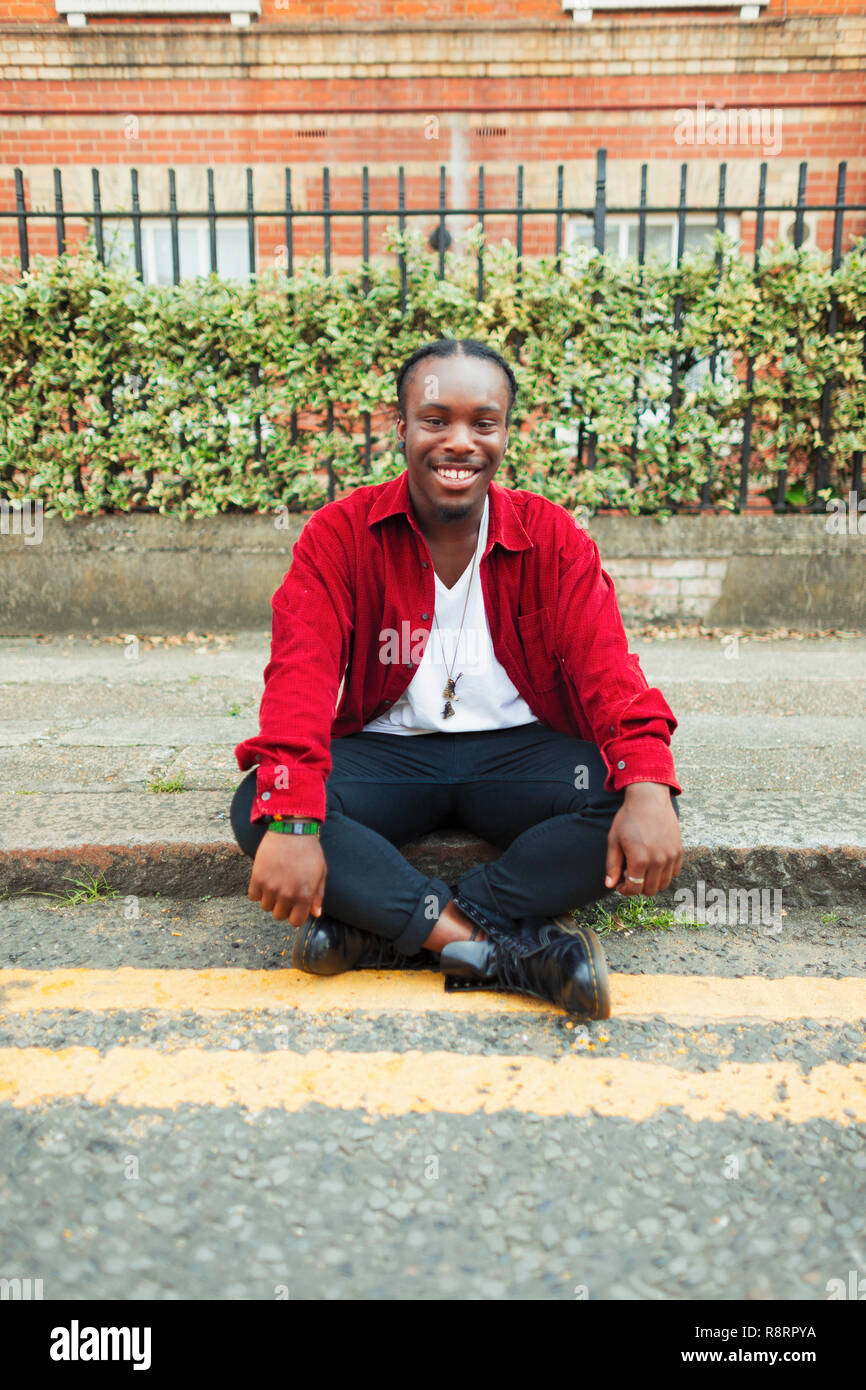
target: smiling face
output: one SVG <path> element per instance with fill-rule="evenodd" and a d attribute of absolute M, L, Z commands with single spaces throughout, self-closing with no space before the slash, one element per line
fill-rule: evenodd
<path fill-rule="evenodd" d="M 418 361 L 405 385 L 406 418 L 399 417 L 396 432 L 405 445 L 410 496 L 420 524 L 442 525 L 471 519 L 480 520 L 487 490 L 502 460 L 507 442 L 506 416 L 510 402 L 509 383 L 502 369 L 492 360 L 465 355 L 430 357 Z"/>

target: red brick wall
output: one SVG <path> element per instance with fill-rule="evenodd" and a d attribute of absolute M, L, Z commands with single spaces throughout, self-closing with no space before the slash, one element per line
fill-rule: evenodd
<path fill-rule="evenodd" d="M 271 24 L 314 22 L 325 22 L 337 25 L 396 19 L 437 22 L 449 19 L 487 19 L 500 22 L 508 18 L 572 25 L 571 14 L 562 10 L 561 0 L 523 0 L 511 16 L 504 14 L 500 0 L 262 0 L 262 14 L 257 22 Z M 865 0 L 770 0 L 762 15 L 776 19 L 792 13 L 821 15 L 866 13 Z M 67 25 L 66 17 L 57 14 L 53 0 L 0 0 L 0 23 L 51 23 Z M 156 17 L 152 19 L 136 16 L 113 16 L 87 22 L 100 24 L 197 23 L 231 25 L 228 16 Z M 703 19 L 715 12 L 697 8 L 693 11 L 679 11 L 667 16 L 661 11 L 649 12 L 673 23 L 687 22 L 694 17 Z M 646 23 L 647 11 L 619 11 L 616 18 L 624 22 Z M 739 6 L 732 4 L 730 13 L 738 14 Z"/>
<path fill-rule="evenodd" d="M 218 207 L 242 210 L 244 169 L 254 168 L 257 206 L 282 206 L 282 169 L 291 165 L 296 208 L 321 207 L 321 165 L 331 167 L 333 206 L 359 205 L 361 165 L 370 167 L 372 206 L 396 206 L 396 166 L 406 166 L 408 206 L 435 206 L 440 163 L 448 167 L 448 199 L 474 199 L 478 164 L 486 165 L 486 204 L 514 201 L 516 165 L 525 167 L 527 205 L 554 203 L 556 164 L 565 164 L 565 201 L 587 207 L 594 199 L 595 153 L 602 145 L 609 153 L 609 202 L 636 203 L 641 160 L 650 163 L 650 202 L 676 203 L 680 163 L 689 163 L 689 202 L 714 204 L 720 160 L 728 163 L 728 202 L 754 202 L 761 158 L 769 158 L 769 202 L 793 202 L 799 160 L 809 160 L 808 202 L 832 202 L 838 160 L 848 160 L 848 202 L 866 202 L 866 23 L 864 6 L 836 4 L 836 18 L 807 17 L 789 0 L 788 19 L 741 23 L 736 13 L 702 11 L 692 23 L 679 12 L 596 17 L 589 26 L 575 26 L 554 0 L 533 0 L 520 6 L 517 26 L 488 0 L 466 0 L 488 24 L 467 21 L 468 9 L 435 5 L 437 16 L 458 15 L 449 28 L 408 19 L 390 30 L 381 20 L 395 10 L 376 4 L 377 25 L 354 35 L 330 14 L 330 0 L 305 7 L 321 26 L 280 33 L 283 14 L 296 25 L 302 2 L 264 14 L 276 23 L 237 29 L 225 24 L 124 24 L 122 52 L 115 43 L 116 26 L 96 23 L 74 30 L 46 8 L 51 24 L 24 34 L 20 23 L 0 26 L 0 208 L 14 208 L 13 169 L 23 169 L 28 206 L 53 207 L 52 169 L 63 169 L 67 209 L 90 207 L 90 168 L 101 169 L 107 206 L 128 207 L 129 165 L 141 173 L 143 207 L 165 208 L 168 165 L 178 170 L 178 200 L 187 208 L 206 168 L 216 169 Z M 675 138 L 676 111 L 700 104 L 781 112 L 783 146 L 769 157 L 751 144 L 682 145 Z M 344 220 L 333 223 L 334 260 L 360 252 L 360 225 Z M 524 222 L 526 254 L 552 250 L 553 218 Z M 321 251 L 321 222 L 297 223 L 296 254 Z M 267 259 L 284 240 L 282 225 L 258 223 L 260 251 Z M 53 223 L 31 225 L 31 249 L 54 252 Z M 0 255 L 17 249 L 15 223 L 0 220 Z M 514 219 L 489 219 L 490 234 L 515 238 Z M 23 0 L 1 0 L 20 22 L 33 17 Z M 830 246 L 832 215 L 819 215 L 818 244 Z M 865 231 L 866 218 L 846 217 L 846 242 Z M 754 224 L 745 217 L 741 231 L 748 250 Z M 361 0 L 351 8 L 353 24 L 367 15 Z M 770 214 L 765 235 L 773 237 L 778 219 Z"/>

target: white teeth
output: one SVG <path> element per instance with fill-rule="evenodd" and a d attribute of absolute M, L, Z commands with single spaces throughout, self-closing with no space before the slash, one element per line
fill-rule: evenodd
<path fill-rule="evenodd" d="M 465 480 L 474 476 L 475 470 L 465 470 L 437 468 L 435 470 L 440 476 L 451 479 L 458 480 Z"/>

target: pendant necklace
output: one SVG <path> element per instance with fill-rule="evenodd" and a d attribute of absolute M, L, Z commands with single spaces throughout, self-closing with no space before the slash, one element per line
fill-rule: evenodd
<path fill-rule="evenodd" d="M 456 694 L 456 685 L 463 673 L 452 678 L 452 673 L 458 651 L 474 575 L 474 571 L 478 550 L 478 542 L 476 542 L 464 608 L 454 653 L 450 668 L 446 663 L 443 643 L 434 608 L 433 621 L 439 635 L 439 640 L 443 663 L 447 673 L 447 679 L 441 694 L 445 702 L 440 716 L 444 718 L 452 717 L 455 713 L 452 701 L 459 698 Z"/>

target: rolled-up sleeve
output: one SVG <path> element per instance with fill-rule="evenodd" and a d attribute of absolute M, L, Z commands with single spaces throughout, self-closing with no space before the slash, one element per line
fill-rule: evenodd
<path fill-rule="evenodd" d="M 265 687 L 259 710 L 260 733 L 236 745 L 235 756 L 241 771 L 258 764 L 257 791 L 251 810 L 251 823 L 273 813 L 324 819 L 326 800 L 325 784 L 331 768 L 330 740 L 341 681 L 347 663 L 353 625 L 351 565 L 342 537 L 327 515 L 328 507 L 310 517 L 294 546 L 290 568 L 272 599 L 272 652 L 264 673 Z"/>

